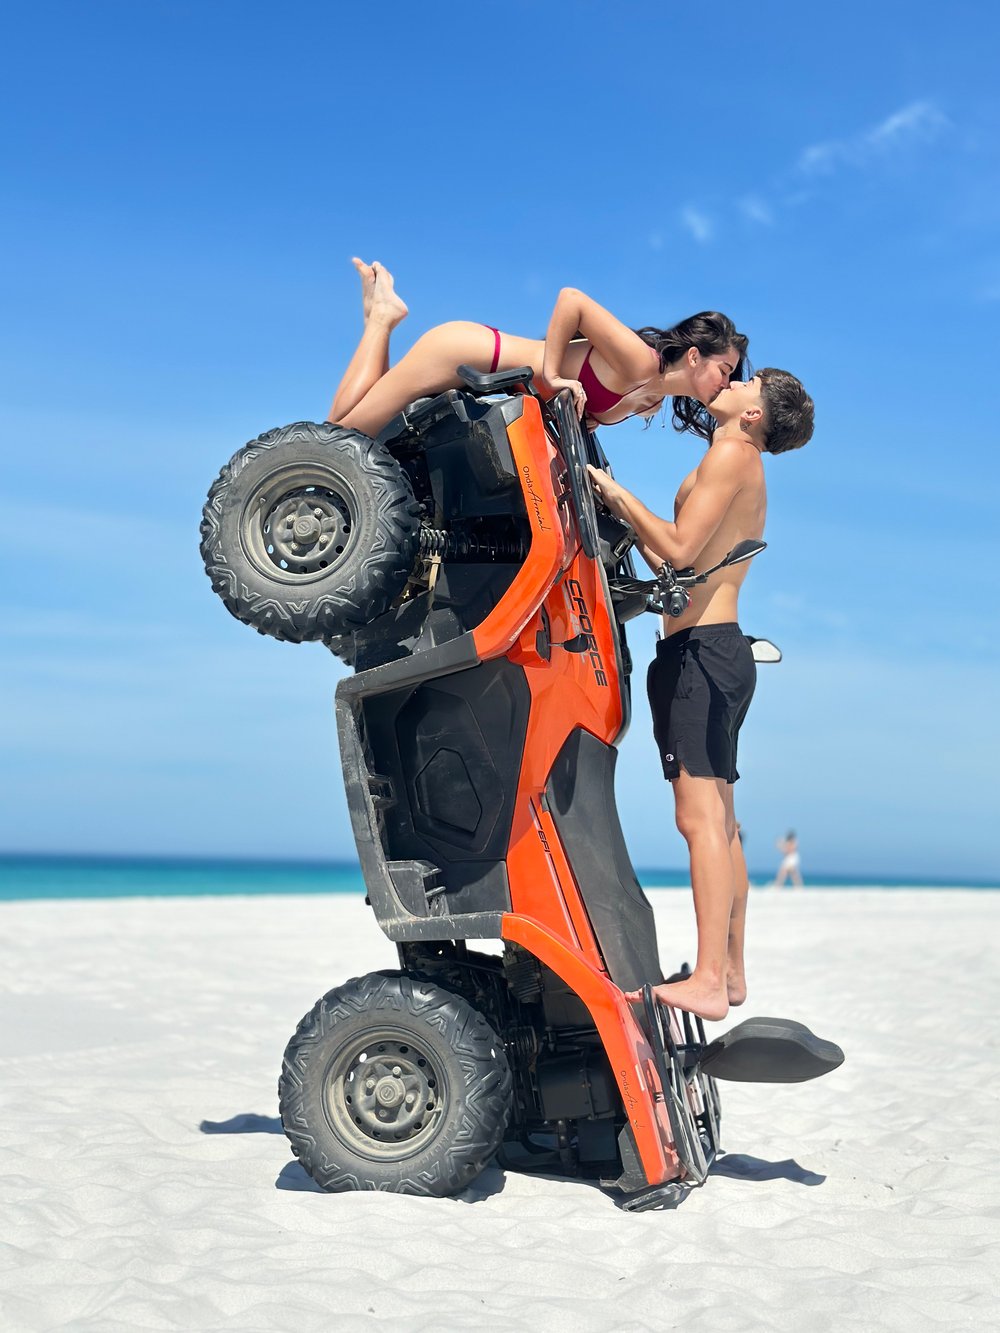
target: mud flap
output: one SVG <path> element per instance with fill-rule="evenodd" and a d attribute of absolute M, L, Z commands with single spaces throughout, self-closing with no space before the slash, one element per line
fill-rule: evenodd
<path fill-rule="evenodd" d="M 819 1038 L 804 1025 L 793 1020 L 763 1017 L 746 1020 L 707 1046 L 698 1063 L 702 1073 L 716 1079 L 765 1083 L 802 1083 L 830 1072 L 844 1063 L 844 1053 L 835 1043 Z"/>

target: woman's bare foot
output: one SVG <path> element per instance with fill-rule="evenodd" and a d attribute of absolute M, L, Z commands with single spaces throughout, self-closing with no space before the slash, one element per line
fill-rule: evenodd
<path fill-rule="evenodd" d="M 367 264 L 358 257 L 354 257 L 351 262 L 356 269 L 361 280 L 362 289 L 363 317 L 366 323 L 370 315 L 374 296 L 376 274 L 374 265 Z"/>
<path fill-rule="evenodd" d="M 374 280 L 372 302 L 370 310 L 370 317 L 380 319 L 392 329 L 408 315 L 408 307 L 394 290 L 394 280 L 392 274 L 382 265 L 376 261 L 371 266 L 374 273 Z"/>
<path fill-rule="evenodd" d="M 717 1021 L 725 1018 L 730 1007 L 725 988 L 707 986 L 694 974 L 685 980 L 673 983 L 665 983 L 652 988 L 653 996 L 659 1003 L 694 1014 L 706 1020 Z M 642 992 L 629 992 L 626 997 L 632 1001 L 642 1001 Z"/>

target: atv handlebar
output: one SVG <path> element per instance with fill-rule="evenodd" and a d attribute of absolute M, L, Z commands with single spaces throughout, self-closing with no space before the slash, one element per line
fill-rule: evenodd
<path fill-rule="evenodd" d="M 662 564 L 655 578 L 650 580 L 616 579 L 612 584 L 612 590 L 627 595 L 645 594 L 648 599 L 646 610 L 675 617 L 682 615 L 690 604 L 690 588 L 705 582 L 717 570 L 751 559 L 766 549 L 766 543 L 760 540 L 745 540 L 733 547 L 722 560 L 707 570 L 698 573 L 692 568 L 676 570 L 666 561 Z"/>
<path fill-rule="evenodd" d="M 662 565 L 654 582 L 659 593 L 663 613 L 675 617 L 680 616 L 690 605 L 690 588 L 705 582 L 709 576 L 722 568 L 741 563 L 754 557 L 766 548 L 766 543 L 760 540 L 744 540 L 731 549 L 723 559 L 709 569 L 697 574 L 693 568 L 675 570 L 667 561 Z"/>

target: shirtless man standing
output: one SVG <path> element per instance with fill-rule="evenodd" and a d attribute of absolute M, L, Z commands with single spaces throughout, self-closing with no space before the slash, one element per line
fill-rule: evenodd
<path fill-rule="evenodd" d="M 654 987 L 657 1000 L 715 1021 L 747 998 L 743 953 L 748 881 L 733 803 L 738 733 L 754 691 L 756 675 L 751 649 L 737 622 L 738 595 L 750 562 L 720 570 L 694 591 L 687 611 L 678 618 L 664 617 L 664 633 L 647 678 L 655 735 L 666 779 L 673 785 L 677 826 L 688 844 L 698 936 L 696 967 L 688 979 Z M 798 380 L 783 370 L 763 369 L 750 382 L 734 382 L 709 404 L 717 423 L 710 446 L 697 469 L 684 480 L 676 496 L 673 522 L 658 517 L 602 470 L 590 467 L 593 486 L 608 509 L 635 530 L 642 555 L 655 570 L 666 561 L 676 569 L 713 566 L 741 540 L 762 538 L 766 511 L 766 488 L 762 455 L 800 448 L 812 437 L 814 404 Z"/>

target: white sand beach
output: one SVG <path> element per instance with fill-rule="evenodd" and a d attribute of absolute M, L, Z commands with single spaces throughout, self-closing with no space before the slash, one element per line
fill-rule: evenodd
<path fill-rule="evenodd" d="M 592 1184 L 488 1170 L 457 1200 L 320 1192 L 293 1159 L 277 1118 L 276 1083 L 285 1042 L 317 997 L 349 976 L 394 963 L 395 954 L 358 896 L 18 902 L 0 906 L 0 1162 L 0 1326 L 4 1330 L 262 1330 L 398 1329 L 613 1330 L 916 1330 L 1000 1327 L 1000 1169 L 995 1145 L 1000 1118 L 1000 974 L 994 957 L 1000 930 L 1000 892 L 873 890 L 754 891 L 749 931 L 750 1000 L 717 1030 L 755 1013 L 796 1018 L 844 1047 L 847 1063 L 828 1077 L 798 1086 L 722 1085 L 724 1154 L 706 1183 L 674 1211 L 628 1215 Z M 693 920 L 689 893 L 657 890 L 654 898 L 663 960 L 670 968 L 692 954 Z"/>

